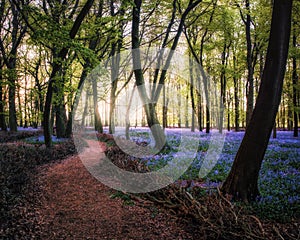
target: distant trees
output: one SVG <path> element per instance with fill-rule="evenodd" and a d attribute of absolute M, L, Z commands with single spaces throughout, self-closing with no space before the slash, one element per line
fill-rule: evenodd
<path fill-rule="evenodd" d="M 268 49 L 260 87 L 255 107 L 244 137 L 240 147 L 237 153 L 231 170 L 222 187 L 223 192 L 231 195 L 235 198 L 245 201 L 250 201 L 255 199 L 259 194 L 257 181 L 261 165 L 269 140 L 272 129 L 274 125 L 276 116 L 280 102 L 283 86 L 283 81 L 285 73 L 288 54 L 291 24 L 292 0 L 274 0 L 270 37 Z"/>

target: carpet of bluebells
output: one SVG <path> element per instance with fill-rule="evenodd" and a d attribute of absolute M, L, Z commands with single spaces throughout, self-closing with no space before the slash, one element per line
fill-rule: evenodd
<path fill-rule="evenodd" d="M 285 221 L 283 220 L 300 216 L 300 138 L 293 137 L 293 133 L 288 131 L 277 131 L 277 138 L 271 138 L 266 153 L 261 169 L 259 179 L 259 188 L 261 196 L 250 207 L 256 210 L 259 216 Z M 217 162 L 209 173 L 202 181 L 204 181 L 205 186 L 213 189 L 220 185 L 225 179 L 230 170 L 236 153 L 244 135 L 244 132 L 227 132 L 222 152 Z M 159 169 L 168 163 L 173 157 L 178 150 L 181 138 L 182 130 L 177 129 L 166 129 L 167 140 L 170 147 L 156 156 L 144 158 L 143 161 L 153 170 Z M 189 133 L 199 137 L 199 144 L 198 151 L 192 164 L 186 172 L 181 176 L 181 180 L 195 180 L 199 178 L 198 174 L 201 167 L 202 161 L 209 147 L 211 135 L 201 132 Z M 136 129 L 130 130 L 130 139 L 136 142 L 146 142 L 151 145 L 152 138 L 147 129 Z M 186 129 L 185 132 L 190 131 Z"/>

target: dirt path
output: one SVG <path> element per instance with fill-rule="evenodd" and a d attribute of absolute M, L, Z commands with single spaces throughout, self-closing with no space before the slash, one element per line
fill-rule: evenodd
<path fill-rule="evenodd" d="M 42 239 L 192 239 L 191 235 L 184 229 L 184 225 L 179 224 L 175 218 L 164 212 L 160 211 L 152 204 L 148 204 L 136 203 L 132 206 L 125 205 L 122 199 L 113 199 L 110 197 L 113 191 L 95 179 L 85 168 L 78 156 L 72 156 L 60 162 L 44 166 L 40 169 L 40 173 L 37 179 L 38 183 L 41 188 L 41 205 L 38 211 L 43 218 L 43 233 L 45 234 Z"/>

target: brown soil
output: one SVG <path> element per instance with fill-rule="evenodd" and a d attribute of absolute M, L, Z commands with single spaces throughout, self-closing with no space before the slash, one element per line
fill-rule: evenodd
<path fill-rule="evenodd" d="M 59 163 L 44 166 L 40 168 L 40 173 L 37 179 L 41 188 L 43 199 L 40 199 L 41 206 L 35 211 L 39 212 L 39 216 L 43 216 L 43 239 L 194 239 L 188 230 L 184 230 L 185 226 L 177 222 L 175 217 L 167 213 L 162 210 L 158 210 L 155 205 L 149 202 L 135 202 L 133 206 L 126 205 L 120 198 L 111 199 L 113 191 L 96 180 L 89 173 L 83 165 L 78 156 L 72 156 Z"/>

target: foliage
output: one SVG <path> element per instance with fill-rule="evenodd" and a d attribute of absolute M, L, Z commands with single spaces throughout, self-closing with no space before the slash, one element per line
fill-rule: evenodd
<path fill-rule="evenodd" d="M 129 194 L 124 193 L 120 191 L 117 191 L 110 196 L 112 199 L 119 198 L 123 200 L 125 205 L 134 205 L 134 203 L 131 198 Z"/>

